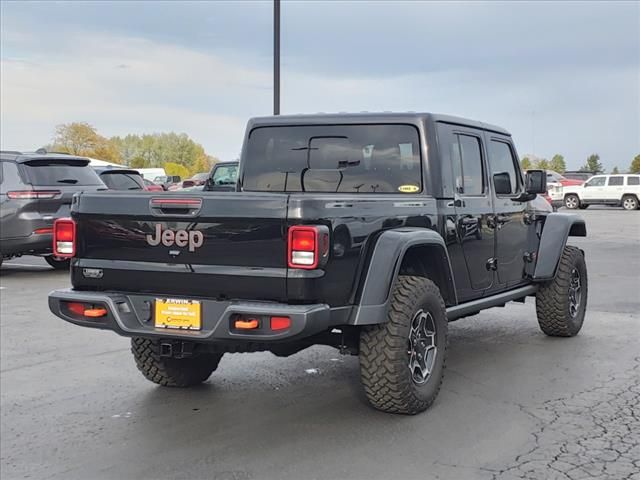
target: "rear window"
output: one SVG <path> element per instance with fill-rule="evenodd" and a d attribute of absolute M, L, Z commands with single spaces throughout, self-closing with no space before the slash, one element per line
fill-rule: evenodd
<path fill-rule="evenodd" d="M 624 177 L 620 176 L 613 176 L 609 178 L 608 186 L 622 186 Z"/>
<path fill-rule="evenodd" d="M 142 178 L 140 175 L 131 173 L 106 173 L 99 176 L 109 189 L 118 190 L 139 190 L 144 189 L 144 183 Z"/>
<path fill-rule="evenodd" d="M 640 185 L 640 176 L 629 176 L 631 177 L 627 177 L 627 185 Z"/>
<path fill-rule="evenodd" d="M 30 184 L 39 186 L 70 185 L 102 185 L 103 183 L 93 169 L 87 165 L 87 161 L 57 160 L 35 160 L 22 164 L 24 172 Z"/>
<path fill-rule="evenodd" d="M 253 191 L 298 192 L 391 193 L 414 193 L 422 190 L 421 165 L 418 132 L 415 127 L 407 125 L 329 125 L 315 126 L 258 127 L 250 132 L 243 176 L 243 190 Z"/>

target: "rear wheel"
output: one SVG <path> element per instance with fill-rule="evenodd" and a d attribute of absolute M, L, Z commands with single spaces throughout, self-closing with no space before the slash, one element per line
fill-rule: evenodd
<path fill-rule="evenodd" d="M 634 210 L 638 209 L 638 198 L 633 195 L 627 195 L 622 198 L 622 207 L 626 210 Z"/>
<path fill-rule="evenodd" d="M 570 194 L 565 197 L 564 204 L 565 202 L 565 207 L 569 209 L 576 209 L 580 207 L 580 201 L 578 196 L 573 194 Z"/>
<path fill-rule="evenodd" d="M 415 414 L 422 412 L 432 404 L 438 394 L 443 378 L 447 345 L 447 321 L 445 305 L 437 286 L 429 279 L 411 276 L 399 276 L 392 294 L 392 299 L 387 323 L 368 327 L 360 333 L 360 363 L 361 379 L 367 399 L 374 408 L 390 413 Z"/>
<path fill-rule="evenodd" d="M 568 337 L 575 336 L 582 327 L 586 311 L 588 288 L 588 283 L 586 265 L 582 251 L 575 247 L 566 246 L 561 257 L 556 277 L 552 280 L 542 285 L 536 295 L 536 309 L 538 321 L 541 329 L 546 335 Z"/>
<path fill-rule="evenodd" d="M 68 270 L 70 266 L 70 259 L 66 258 L 57 257 L 53 255 L 49 255 L 44 257 L 45 261 L 56 270 Z"/>
<path fill-rule="evenodd" d="M 138 370 L 149 380 L 160 385 L 170 387 L 187 387 L 199 384 L 207 380 L 211 374 L 218 366 L 223 354 L 205 353 L 183 358 L 164 357 L 160 355 L 160 340 L 137 337 L 132 337 L 131 342 L 131 348 Z"/>

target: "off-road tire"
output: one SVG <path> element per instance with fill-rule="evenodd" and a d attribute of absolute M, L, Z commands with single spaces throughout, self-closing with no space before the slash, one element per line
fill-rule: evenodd
<path fill-rule="evenodd" d="M 621 206 L 626 210 L 637 210 L 638 208 L 639 203 L 638 202 L 638 198 L 634 195 L 624 195 L 621 201 Z"/>
<path fill-rule="evenodd" d="M 207 380 L 213 371 L 215 371 L 223 355 L 210 353 L 197 355 L 180 359 L 160 356 L 160 341 L 138 337 L 132 337 L 131 342 L 131 349 L 138 369 L 147 379 L 162 386 L 171 387 L 187 387 L 199 384 Z"/>
<path fill-rule="evenodd" d="M 556 277 L 552 280 L 542 285 L 536 294 L 536 308 L 537 318 L 541 329 L 545 334 L 550 336 L 571 337 L 576 335 L 582 327 L 586 310 L 588 294 L 588 282 L 586 265 L 583 253 L 580 249 L 572 246 L 566 246 L 561 256 Z M 569 293 L 574 269 L 579 273 L 580 287 L 581 291 L 580 300 L 574 317 L 570 314 L 571 302 Z"/>
<path fill-rule="evenodd" d="M 579 208 L 581 203 L 579 198 L 577 195 L 573 194 L 569 194 L 565 196 L 564 201 L 564 206 L 568 209 L 575 209 Z"/>
<path fill-rule="evenodd" d="M 70 266 L 70 259 L 67 258 L 60 260 L 55 257 L 50 255 L 44 257 L 45 261 L 52 267 L 57 270 L 69 270 Z"/>
<path fill-rule="evenodd" d="M 448 326 L 445 305 L 438 287 L 430 279 L 414 276 L 399 276 L 393 289 L 390 307 L 386 323 L 367 327 L 361 331 L 359 356 L 361 379 L 365 394 L 369 402 L 374 408 L 387 412 L 413 415 L 426 410 L 434 401 L 440 389 L 443 377 L 446 359 L 448 336 Z M 437 347 L 431 373 L 421 385 L 414 382 L 409 366 L 409 338 L 412 322 L 420 309 L 431 314 L 435 331 L 435 342 Z"/>

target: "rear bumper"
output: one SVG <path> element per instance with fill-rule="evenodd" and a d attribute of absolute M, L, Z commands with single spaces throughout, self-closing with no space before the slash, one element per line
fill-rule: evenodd
<path fill-rule="evenodd" d="M 327 330 L 335 325 L 344 325 L 350 313 L 350 308 L 332 308 L 325 304 L 294 305 L 266 302 L 238 301 L 219 301 L 207 299 L 194 299 L 201 301 L 202 329 L 198 331 L 160 328 L 154 326 L 153 310 L 156 297 L 152 295 L 126 294 L 109 292 L 91 292 L 66 289 L 53 291 L 49 295 L 49 308 L 53 314 L 71 323 L 87 327 L 111 330 L 123 336 L 134 337 L 151 337 L 208 343 L 258 342 L 264 343 L 302 339 Z M 237 315 L 247 315 L 267 319 L 271 316 L 288 316 L 291 320 L 291 327 L 282 331 L 271 331 L 266 327 L 267 321 L 261 322 L 265 328 L 239 333 L 232 329 L 233 318 Z M 87 318 L 71 313 L 65 306 L 65 302 L 78 302 L 87 303 L 106 308 L 108 312 L 106 316 L 94 319 Z"/>
<path fill-rule="evenodd" d="M 33 234 L 27 237 L 22 237 L 3 239 L 0 242 L 0 250 L 3 255 L 10 255 L 34 253 L 39 254 L 43 254 L 52 253 L 52 234 L 49 233 L 45 234 Z"/>

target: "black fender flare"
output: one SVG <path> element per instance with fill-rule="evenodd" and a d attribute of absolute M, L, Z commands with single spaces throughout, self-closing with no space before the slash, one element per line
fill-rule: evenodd
<path fill-rule="evenodd" d="M 539 282 L 551 280 L 555 277 L 560 258 L 565 247 L 569 236 L 587 237 L 586 225 L 583 219 L 577 215 L 565 213 L 551 213 L 546 216 L 543 228 L 537 255 L 537 259 L 533 277 L 534 281 Z"/>
<path fill-rule="evenodd" d="M 439 233 L 433 230 L 421 228 L 402 228 L 385 231 L 379 236 L 374 247 L 367 266 L 364 270 L 356 305 L 351 315 L 349 323 L 355 325 L 377 324 L 386 322 L 388 308 L 390 301 L 390 294 L 401 267 L 405 253 L 411 248 L 417 246 L 431 246 L 437 248 L 439 267 L 446 269 L 445 286 L 453 304 L 457 303 L 455 284 L 445 241 Z"/>

